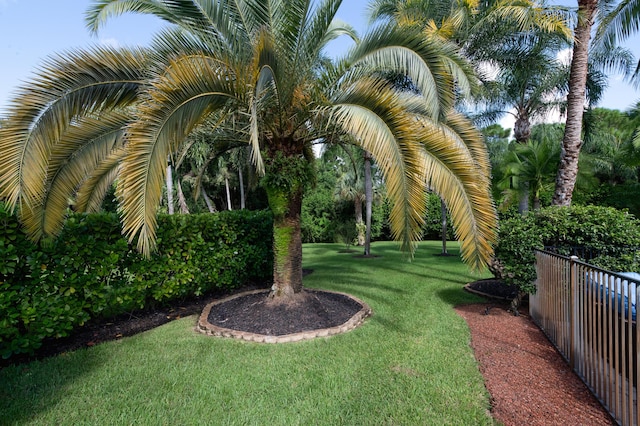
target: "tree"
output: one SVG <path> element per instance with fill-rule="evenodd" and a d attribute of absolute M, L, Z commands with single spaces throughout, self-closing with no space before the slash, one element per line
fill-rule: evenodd
<path fill-rule="evenodd" d="M 559 156 L 559 144 L 555 141 L 544 139 L 540 141 L 531 140 L 524 144 L 515 145 L 503 166 L 505 170 L 502 186 L 506 191 L 510 191 L 518 198 L 522 198 L 522 192 L 525 192 L 527 197 L 531 196 L 534 210 L 539 210 L 541 206 L 541 197 L 544 191 L 549 191 L 553 186 L 554 178 L 557 171 L 557 163 Z"/>
<path fill-rule="evenodd" d="M 614 8 L 614 2 L 600 2 L 596 0 L 578 0 L 577 23 L 574 30 L 573 47 L 567 102 L 567 116 L 560 163 L 556 179 L 553 205 L 570 206 L 578 172 L 579 153 L 582 146 L 582 130 L 589 68 L 590 52 L 597 57 L 603 58 L 602 64 L 609 68 L 621 70 L 625 75 L 630 75 L 630 66 L 628 62 L 628 52 L 616 48 L 616 40 L 625 38 L 638 30 L 639 10 L 634 0 L 623 0 Z M 598 16 L 601 18 L 598 25 L 595 43 L 591 46 L 592 30 Z M 617 49 L 617 56 L 610 54 Z M 640 68 L 635 68 L 637 77 Z"/>
<path fill-rule="evenodd" d="M 557 174 L 552 205 L 568 206 L 570 205 L 578 171 L 578 164 L 581 141 L 582 123 L 585 105 L 589 52 L 589 45 L 591 37 L 591 32 L 598 6 L 598 0 L 578 0 L 578 21 L 574 31 L 574 39 L 569 81 L 569 90 L 567 100 L 567 116 L 559 167 Z"/>
<path fill-rule="evenodd" d="M 3 195 L 19 213 L 32 239 L 56 234 L 62 224 L 68 196 L 94 190 L 94 170 L 116 170 L 124 232 L 148 256 L 155 246 L 156 215 L 169 153 L 180 152 L 189 133 L 206 120 L 213 120 L 222 132 L 211 143 L 251 147 L 251 160 L 260 175 L 274 219 L 274 280 L 271 296 L 287 301 L 302 290 L 302 259 L 300 217 L 303 192 L 313 178 L 313 142 L 348 137 L 371 153 L 382 171 L 392 205 L 390 219 L 393 237 L 401 241 L 404 251 L 413 252 L 423 219 L 425 187 L 434 188 L 447 200 L 465 261 L 475 269 L 485 266 L 491 255 L 497 220 L 489 191 L 489 163 L 481 138 L 470 122 L 452 109 L 457 95 L 468 93 L 473 84 L 473 74 L 455 46 L 436 38 L 425 38 L 419 31 L 387 25 L 377 27 L 364 36 L 346 58 L 334 65 L 321 54 L 329 40 L 345 33 L 356 37 L 350 27 L 333 22 L 340 0 L 327 0 L 314 4 L 309 0 L 237 0 L 133 1 L 105 0 L 95 2 L 87 14 L 89 27 L 96 32 L 108 18 L 130 12 L 152 14 L 174 25 L 157 35 L 150 50 L 101 48 L 69 53 L 49 60 L 33 81 L 25 85 L 15 100 L 8 126 L 0 131 L 0 179 Z M 381 74 L 386 71 L 405 75 L 420 89 L 420 95 L 399 94 Z"/>
<path fill-rule="evenodd" d="M 359 161 L 360 157 L 356 149 L 352 149 L 347 152 L 346 159 L 348 161 L 343 161 L 338 169 L 337 184 L 335 190 L 336 198 L 353 202 L 355 217 L 355 225 L 357 236 L 357 245 L 364 246 L 365 242 L 366 226 L 363 217 L 363 202 L 365 202 L 365 184 L 363 175 L 364 171 L 364 165 Z"/>
<path fill-rule="evenodd" d="M 500 66 L 496 80 L 486 84 L 487 90 L 481 104 L 485 109 L 482 114 L 494 119 L 505 114 L 510 114 L 515 118 L 514 137 L 517 143 L 527 145 L 531 135 L 531 127 L 533 123 L 545 120 L 549 114 L 560 111 L 564 103 L 564 93 L 568 72 L 558 58 L 558 52 L 564 44 L 562 39 L 553 34 L 539 33 L 531 44 L 526 43 L 530 35 L 517 35 L 509 42 L 504 44 L 499 60 Z M 524 180 L 519 187 L 520 201 L 517 208 L 522 215 L 529 209 L 529 195 L 527 187 L 529 180 Z"/>

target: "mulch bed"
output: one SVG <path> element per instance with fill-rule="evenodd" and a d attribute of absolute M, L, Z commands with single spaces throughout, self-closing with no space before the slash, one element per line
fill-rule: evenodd
<path fill-rule="evenodd" d="M 268 297 L 268 292 L 253 293 L 247 294 L 213 305 L 207 318 L 208 323 L 216 326 L 239 331 L 271 336 L 280 336 L 308 331 L 334 327 L 345 323 L 362 309 L 362 305 L 353 299 L 343 294 L 306 289 L 291 302 L 287 303 L 275 303 Z"/>
<path fill-rule="evenodd" d="M 471 344 L 487 389 L 491 396 L 492 416 L 507 426 L 516 425 L 542 426 L 553 425 L 616 425 L 607 412 L 579 378 L 528 315 L 527 308 L 522 308 L 518 317 L 507 311 L 507 304 L 500 305 L 483 303 L 456 307 L 456 312 L 466 320 L 471 332 Z"/>
<path fill-rule="evenodd" d="M 480 280 L 467 284 L 465 287 L 466 290 L 491 299 L 504 300 L 512 300 L 518 293 L 517 287 L 507 284 L 502 280 L 491 278 Z"/>

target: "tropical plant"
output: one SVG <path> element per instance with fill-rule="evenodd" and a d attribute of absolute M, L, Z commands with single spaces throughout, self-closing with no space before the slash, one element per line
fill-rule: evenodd
<path fill-rule="evenodd" d="M 559 143 L 545 138 L 541 141 L 530 140 L 525 144 L 515 144 L 506 159 L 504 164 L 503 181 L 499 184 L 506 192 L 515 195 L 505 197 L 506 204 L 513 199 L 521 199 L 524 191 L 526 197 L 532 197 L 534 211 L 541 208 L 541 195 L 553 188 L 555 174 L 557 170 L 557 162 L 560 154 Z"/>
<path fill-rule="evenodd" d="M 315 4 L 308 0 L 224 0 L 146 1 L 96 0 L 87 14 L 89 27 L 96 32 L 109 18 L 129 12 L 152 14 L 174 24 L 157 35 L 150 49 L 98 48 L 51 57 L 32 82 L 25 84 L 13 103 L 8 125 L 0 131 L 0 186 L 10 206 L 17 209 L 32 240 L 57 234 L 62 224 L 69 197 L 76 193 L 80 202 L 101 192 L 97 180 L 110 182 L 117 175 L 123 231 L 148 256 L 156 245 L 156 217 L 168 155 L 181 150 L 189 133 L 206 120 L 212 120 L 222 132 L 211 143 L 251 147 L 251 160 L 260 175 L 274 219 L 274 283 L 271 295 L 287 299 L 302 290 L 300 216 L 303 191 L 314 178 L 312 143 L 342 139 L 344 134 L 371 153 L 382 171 L 392 206 L 390 221 L 393 235 L 407 252 L 413 251 L 424 218 L 424 196 L 427 185 L 447 201 L 461 246 L 463 259 L 474 268 L 482 268 L 491 256 L 497 220 L 489 191 L 489 164 L 481 136 L 467 119 L 452 110 L 457 95 L 468 93 L 473 84 L 473 74 L 454 46 L 438 38 L 426 38 L 417 31 L 386 24 L 372 29 L 345 58 L 334 66 L 321 52 L 328 42 L 341 34 L 355 35 L 351 28 L 333 21 L 341 0 L 326 0 Z M 397 92 L 383 75 L 387 71 L 407 75 L 421 95 Z"/>
<path fill-rule="evenodd" d="M 616 39 L 620 37 L 624 38 L 637 30 L 638 10 L 636 1 L 622 0 L 616 8 L 614 1 L 578 0 L 577 22 L 574 31 L 571 67 L 569 81 L 566 113 L 567 117 L 560 162 L 556 179 L 554 196 L 552 202 L 555 205 L 567 206 L 571 204 L 573 192 L 578 174 L 579 155 L 582 144 L 583 119 L 584 115 L 590 56 L 595 56 L 600 65 L 606 68 L 620 71 L 626 75 L 632 74 L 627 52 L 616 47 Z M 597 41 L 591 46 L 593 25 L 597 25 Z M 617 55 L 612 55 L 612 51 L 617 51 Z"/>
<path fill-rule="evenodd" d="M 346 159 L 351 161 L 341 162 L 341 166 L 338 170 L 337 183 L 334 192 L 336 199 L 349 201 L 353 203 L 355 215 L 355 227 L 357 234 L 357 245 L 364 246 L 365 242 L 366 227 L 363 218 L 363 204 L 365 200 L 364 166 L 362 163 L 363 156 L 353 149 L 348 154 Z"/>
<path fill-rule="evenodd" d="M 463 1 L 455 2 L 448 0 L 429 1 L 419 0 L 373 0 L 369 8 L 371 20 L 393 20 L 403 25 L 419 25 L 427 35 L 434 35 L 460 44 L 468 56 L 479 61 L 495 59 L 494 48 L 500 48 L 500 44 L 513 35 L 522 31 L 537 30 L 548 33 L 560 33 L 568 36 L 570 32 L 566 25 L 567 12 L 561 7 L 548 6 L 545 2 L 534 1 L 494 0 L 486 2 Z"/>
<path fill-rule="evenodd" d="M 633 133 L 640 123 L 640 117 L 633 118 L 631 114 L 602 108 L 596 108 L 585 111 L 584 134 L 584 144 L 582 151 L 589 155 L 595 175 L 601 182 L 613 185 L 638 180 L 638 167 L 640 163 L 640 152 L 633 142 Z"/>

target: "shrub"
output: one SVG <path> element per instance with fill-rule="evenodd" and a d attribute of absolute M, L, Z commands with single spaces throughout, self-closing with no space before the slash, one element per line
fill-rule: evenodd
<path fill-rule="evenodd" d="M 637 271 L 639 267 L 637 252 L 640 247 L 640 222 L 631 214 L 608 207 L 592 206 L 573 206 L 564 208 L 556 207 L 548 207 L 521 217 L 512 217 L 501 222 L 497 247 L 495 251 L 495 264 L 492 269 L 497 277 L 504 278 L 507 283 L 515 285 L 524 292 L 535 292 L 535 262 L 534 249 L 551 248 L 560 254 L 567 255 L 575 254 L 596 266 L 615 271 Z"/>
<path fill-rule="evenodd" d="M 235 211 L 216 214 L 159 216 L 158 251 L 149 259 L 143 259 L 122 235 L 118 217 L 114 214 L 70 215 L 59 238 L 36 247 L 23 234 L 15 217 L 0 208 L 0 224 L 4 231 L 0 238 L 0 354 L 5 358 L 13 354 L 34 352 L 44 339 L 64 337 L 91 319 L 106 318 L 179 298 L 202 294 L 212 290 L 231 290 L 251 280 L 269 281 L 272 273 L 271 216 L 268 212 Z"/>

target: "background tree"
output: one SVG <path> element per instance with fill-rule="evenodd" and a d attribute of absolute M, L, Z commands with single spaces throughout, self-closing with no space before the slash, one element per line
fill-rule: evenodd
<path fill-rule="evenodd" d="M 345 161 L 340 163 L 337 169 L 338 175 L 335 190 L 335 197 L 340 200 L 346 200 L 353 203 L 355 216 L 355 226 L 357 237 L 357 245 L 361 246 L 365 246 L 366 230 L 365 222 L 363 219 L 363 205 L 365 201 L 365 183 L 363 154 L 355 149 L 350 149 L 345 157 Z"/>
<path fill-rule="evenodd" d="M 558 58 L 558 53 L 565 45 L 564 39 L 555 34 L 540 33 L 536 35 L 529 34 L 516 34 L 504 43 L 502 50 L 494 49 L 496 56 L 495 61 L 499 66 L 497 76 L 494 80 L 486 82 L 484 95 L 476 106 L 483 110 L 476 119 L 493 120 L 510 113 L 515 120 L 513 135 L 517 143 L 527 145 L 531 136 L 531 124 L 544 121 L 552 114 L 558 114 L 564 105 L 564 99 L 568 70 Z M 526 179 L 517 185 L 520 198 L 518 209 L 522 215 L 529 209 L 529 196 L 527 186 L 530 180 Z M 514 165 L 518 157 L 513 150 L 510 162 Z M 512 180 L 516 177 L 512 172 L 508 178 Z"/>
<path fill-rule="evenodd" d="M 548 139 L 530 140 L 523 144 L 514 144 L 502 167 L 504 179 L 501 183 L 501 186 L 507 194 L 514 194 L 505 196 L 505 202 L 509 203 L 511 198 L 522 199 L 523 193 L 527 198 L 531 197 L 534 210 L 539 210 L 541 206 L 541 198 L 544 192 L 548 192 L 553 188 L 554 178 L 557 171 L 557 162 L 559 157 L 560 145 L 555 141 Z"/>
<path fill-rule="evenodd" d="M 585 168 L 591 171 L 596 182 L 586 187 L 580 187 L 583 182 L 582 173 L 578 179 L 575 197 L 577 202 L 584 204 L 589 203 L 626 209 L 638 216 L 640 212 L 640 186 L 639 182 L 640 168 L 640 148 L 633 142 L 635 130 L 640 122 L 640 119 L 635 109 L 625 112 L 600 108 L 585 111 L 584 138 L 584 145 L 579 167 L 581 172 Z"/>

